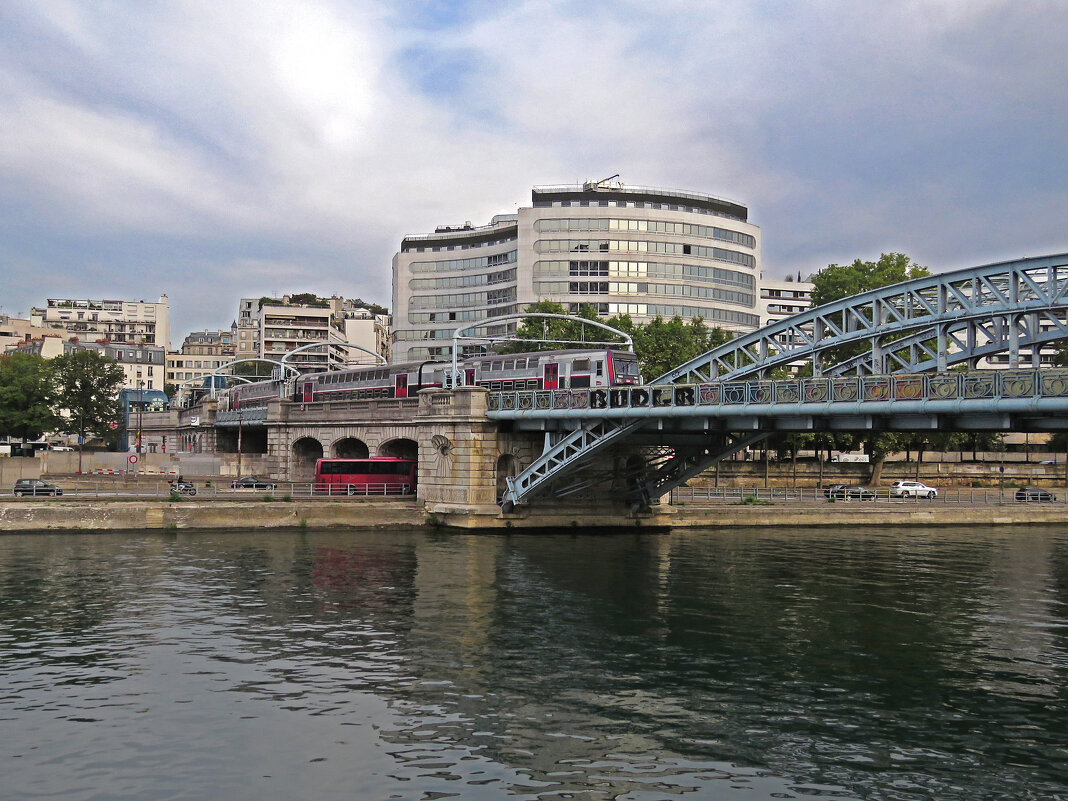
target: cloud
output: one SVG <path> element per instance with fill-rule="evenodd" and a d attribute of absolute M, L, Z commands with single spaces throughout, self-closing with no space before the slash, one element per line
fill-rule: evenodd
<path fill-rule="evenodd" d="M 130 0 L 91 3 L 11 1 L 0 12 L 0 271 L 8 313 L 64 294 L 171 297 L 174 333 L 229 324 L 239 297 L 290 291 L 328 291 L 388 302 L 391 258 L 402 236 L 465 220 L 480 222 L 529 202 L 529 186 L 621 175 L 625 182 L 701 191 L 746 202 L 763 233 L 764 271 L 773 276 L 902 249 L 936 270 L 1065 248 L 1066 53 L 1056 40 L 1068 21 L 1061 3 L 928 0 L 876 5 L 827 0 L 810 3 L 606 3 L 524 0 L 512 3 L 241 0 L 148 5 Z M 33 285 L 9 279 L 31 267 L 40 278 Z"/>

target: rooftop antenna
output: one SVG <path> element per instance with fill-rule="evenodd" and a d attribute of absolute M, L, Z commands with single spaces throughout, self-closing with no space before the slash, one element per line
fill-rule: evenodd
<path fill-rule="evenodd" d="M 614 179 L 619 178 L 619 174 L 615 174 L 607 178 L 595 181 L 593 180 L 587 180 L 583 185 L 583 189 L 589 191 L 604 188 L 606 184 Z"/>

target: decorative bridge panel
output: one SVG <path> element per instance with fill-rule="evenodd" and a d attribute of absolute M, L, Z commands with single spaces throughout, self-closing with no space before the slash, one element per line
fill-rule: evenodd
<path fill-rule="evenodd" d="M 642 386 L 625 388 L 543 391 L 537 390 L 490 393 L 488 407 L 492 418 L 508 418 L 518 416 L 553 416 L 554 412 L 592 411 L 623 408 L 658 408 L 752 406 L 770 407 L 830 403 L 852 404 L 861 409 L 865 403 L 883 403 L 889 401 L 989 400 L 1040 397 L 1068 397 L 1068 369 L 1048 368 L 1037 370 L 978 371 L 884 376 L 860 376 L 830 379 L 804 379 L 789 381 L 719 382 L 696 385 Z"/>

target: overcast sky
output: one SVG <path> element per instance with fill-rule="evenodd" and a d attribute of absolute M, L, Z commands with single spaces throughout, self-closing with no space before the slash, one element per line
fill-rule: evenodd
<path fill-rule="evenodd" d="M 530 202 L 530 186 L 620 175 L 625 183 L 697 191 L 743 202 L 762 231 L 764 275 L 809 274 L 829 264 L 901 250 L 936 272 L 1006 259 L 1068 251 L 1068 4 L 1060 0 L 803 0 L 510 1 L 202 0 L 3 0 L 0 4 L 0 312 L 20 316 L 49 297 L 170 298 L 173 345 L 190 330 L 229 326 L 241 297 L 309 291 L 390 303 L 390 262 L 402 236 L 468 220 L 478 224 Z"/>

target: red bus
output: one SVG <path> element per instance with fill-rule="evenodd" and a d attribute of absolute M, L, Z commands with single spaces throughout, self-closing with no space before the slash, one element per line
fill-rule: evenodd
<path fill-rule="evenodd" d="M 416 493 L 417 464 L 415 460 L 390 457 L 376 457 L 364 459 L 324 458 L 317 461 L 315 479 L 315 491 L 335 495 L 400 495 Z"/>

